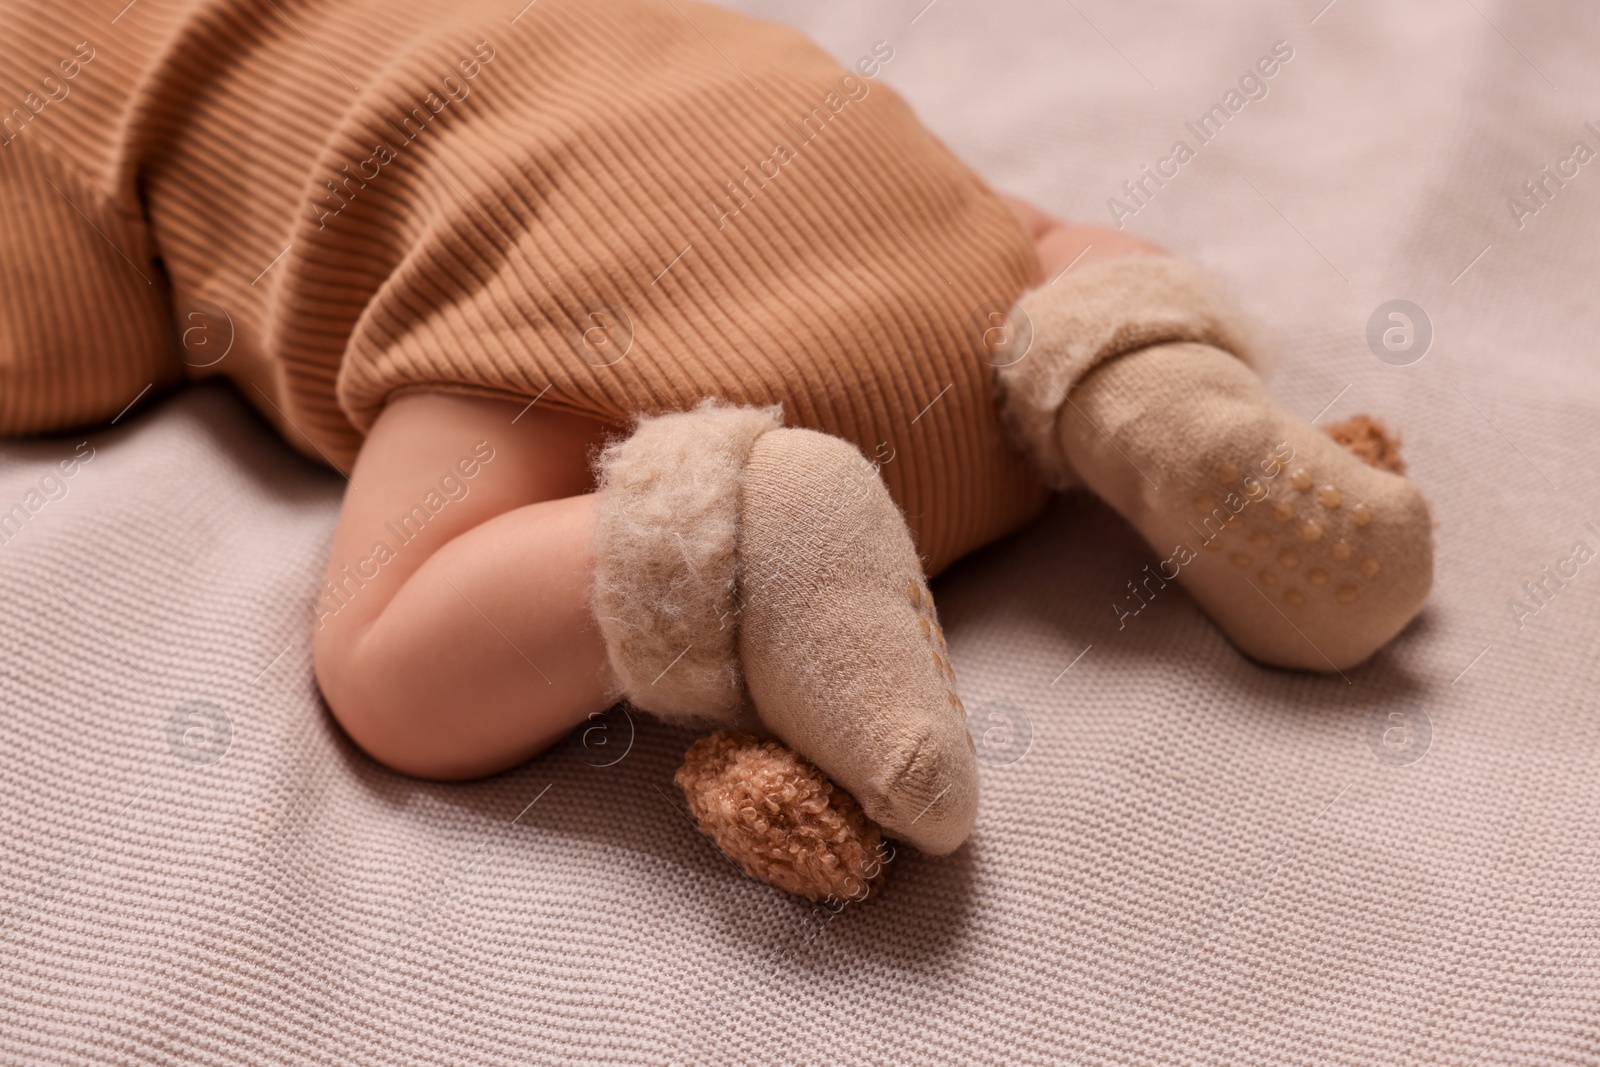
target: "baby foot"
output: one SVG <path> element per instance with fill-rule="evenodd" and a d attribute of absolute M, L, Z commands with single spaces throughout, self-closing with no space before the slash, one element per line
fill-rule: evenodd
<path fill-rule="evenodd" d="M 1213 280 L 1197 267 L 1163 255 L 1138 255 L 1082 267 L 1023 295 L 1013 316 L 1030 327 L 1031 346 L 995 372 L 1002 423 L 1052 489 L 1087 485 L 1130 521 L 1162 558 L 1156 568 L 1130 580 L 1130 594 L 1142 599 L 1172 581 L 1180 581 L 1242 651 L 1268 664 L 1321 671 L 1338 671 L 1366 658 L 1414 617 L 1432 584 L 1432 532 L 1428 506 L 1415 486 L 1402 477 L 1389 440 L 1358 421 L 1343 428 L 1349 451 L 1273 403 L 1254 368 L 1261 363 L 1247 323 Z"/>
<path fill-rule="evenodd" d="M 738 642 L 746 686 L 763 724 L 853 794 L 867 814 L 890 834 L 935 855 L 950 852 L 966 839 L 976 818 L 978 792 L 977 764 L 942 630 L 904 519 L 872 466 L 854 445 L 836 437 L 804 429 L 777 429 L 756 439 L 744 472 L 738 540 L 740 612 Z"/>
<path fill-rule="evenodd" d="M 1256 374 L 1237 358 L 1205 344 L 1179 343 L 1152 346 L 1106 361 L 1082 379 L 1061 412 L 1058 439 L 1076 473 L 1131 522 L 1162 557 L 1155 583 L 1178 579 L 1242 652 L 1269 664 L 1320 671 L 1342 670 L 1363 660 L 1397 633 L 1418 611 L 1432 584 L 1432 547 L 1430 510 L 1416 486 L 1398 474 L 1367 464 L 1327 435 L 1292 417 L 1272 402 Z M 1398 458 L 1366 433 L 1360 437 L 1369 455 L 1392 465 Z"/>
<path fill-rule="evenodd" d="M 595 529 L 594 613 L 606 643 L 613 696 L 666 719 L 734 726 L 750 704 L 763 726 L 853 795 L 863 811 L 890 834 L 937 855 L 951 851 L 965 839 L 975 822 L 978 792 L 976 757 L 937 616 L 907 526 L 873 465 L 851 443 L 823 433 L 781 427 L 781 411 L 706 402 L 692 411 L 643 418 L 631 436 L 610 443 L 597 459 L 600 487 Z M 754 842 L 739 858 L 750 869 L 773 870 L 764 836 L 741 833 L 727 839 Z M 718 775 L 689 775 L 694 783 L 721 781 Z M 783 815 L 801 833 L 809 820 Z"/>

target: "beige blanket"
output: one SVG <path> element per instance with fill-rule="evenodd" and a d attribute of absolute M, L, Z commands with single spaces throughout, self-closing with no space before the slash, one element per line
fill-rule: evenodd
<path fill-rule="evenodd" d="M 747 881 L 698 838 L 669 782 L 688 735 L 614 715 L 516 772 L 468 787 L 419 784 L 378 769 L 342 740 L 318 701 L 309 664 L 310 603 L 342 483 L 298 459 L 222 387 L 200 388 L 94 434 L 0 446 L 0 717 L 0 1061 L 8 1063 L 822 1063 L 1544 1064 L 1600 1062 L 1600 726 L 1596 634 L 1600 632 L 1599 313 L 1600 168 L 1574 149 L 1600 150 L 1600 13 L 1587 3 L 1260 1 L 1210 5 L 917 1 L 870 13 L 771 5 L 847 61 L 887 40 L 897 56 L 884 75 L 995 185 L 1084 219 L 1110 219 L 1117 196 L 1129 227 L 1219 268 L 1279 339 L 1278 396 L 1307 419 L 1371 409 L 1395 422 L 1439 520 L 1437 590 L 1424 616 L 1373 663 L 1340 679 L 1272 672 L 1243 661 L 1175 588 L 1118 623 L 1128 582 L 1152 559 L 1114 515 L 1088 499 L 1060 498 L 1038 525 L 958 566 L 936 586 L 963 694 L 979 720 L 985 804 L 972 843 L 946 861 L 903 856 L 882 899 L 831 916 Z M 1293 56 L 1240 85 L 1281 40 Z"/>

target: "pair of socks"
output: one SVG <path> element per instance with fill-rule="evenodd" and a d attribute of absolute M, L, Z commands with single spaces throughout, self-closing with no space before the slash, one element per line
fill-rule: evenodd
<path fill-rule="evenodd" d="M 701 829 L 752 875 L 813 900 L 869 896 L 882 879 L 879 831 L 936 855 L 958 848 L 974 826 L 978 802 L 977 760 L 934 604 L 904 520 L 870 461 L 849 441 L 782 424 L 781 408 L 736 407 L 709 398 L 691 411 L 644 417 L 600 454 L 593 608 L 607 646 L 613 696 L 670 721 L 716 726 L 721 732 L 695 745 L 677 780 Z M 1139 255 L 1092 265 L 1023 295 L 1014 314 L 1031 322 L 1032 346 L 996 374 L 996 399 L 1009 434 L 1049 486 L 1089 488 L 1129 520 L 1160 558 L 1157 581 L 1180 582 L 1242 651 L 1265 664 L 1341 672 L 1366 658 L 1415 616 L 1432 581 L 1431 521 L 1424 497 L 1403 475 L 1390 439 L 1370 420 L 1345 425 L 1342 443 L 1284 412 L 1265 392 L 1244 321 L 1200 270 L 1164 256 Z"/>

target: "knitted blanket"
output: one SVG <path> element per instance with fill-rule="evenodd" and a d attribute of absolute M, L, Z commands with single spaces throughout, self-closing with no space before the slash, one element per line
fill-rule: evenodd
<path fill-rule="evenodd" d="M 749 882 L 697 835 L 670 780 L 690 735 L 613 712 L 516 771 L 472 785 L 427 785 L 381 770 L 344 741 L 317 698 L 310 667 L 311 603 L 343 481 L 292 451 L 223 384 L 201 385 L 97 431 L 0 445 L 0 1062 L 563 1064 L 575 1063 L 1542 1064 L 1599 1062 L 1600 666 L 1600 476 L 1593 281 L 1600 269 L 1600 177 L 1575 146 L 1593 151 L 1600 13 L 1580 2 L 1378 5 L 1355 0 L 1194 4 L 919 3 L 875 11 L 770 5 L 846 63 L 888 40 L 896 55 L 881 75 L 991 184 L 1080 219 L 1113 219 L 1225 274 L 1282 354 L 1272 389 L 1292 411 L 1325 422 L 1365 409 L 1394 425 L 1438 519 L 1435 593 L 1421 618 L 1373 661 L 1341 679 L 1263 670 L 1240 657 L 1175 586 L 1130 613 L 1127 587 L 1153 559 L 1114 514 L 1086 497 L 1058 496 L 1036 524 L 953 567 L 934 587 L 983 763 L 983 808 L 971 843 L 938 862 L 902 850 L 880 899 L 831 913 Z"/>

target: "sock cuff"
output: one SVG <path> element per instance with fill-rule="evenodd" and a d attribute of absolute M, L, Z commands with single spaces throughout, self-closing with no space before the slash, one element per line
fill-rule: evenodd
<path fill-rule="evenodd" d="M 737 651 L 736 547 L 743 472 L 756 437 L 782 425 L 782 404 L 759 407 L 733 405 L 708 397 L 690 411 L 638 417 L 630 435 L 609 441 L 594 460 L 599 492 L 596 510 L 594 575 L 590 601 L 608 653 L 612 699 L 626 698 L 635 707 L 671 721 L 732 724 L 746 700 Z"/>
<path fill-rule="evenodd" d="M 1057 491 L 1081 484 L 1068 461 L 1056 431 L 1061 407 L 1075 384 L 1103 361 L 1152 345 L 1176 342 L 1201 342 L 1233 354 L 1259 372 L 1265 369 L 1247 321 L 1217 279 L 1200 267 L 1165 255 L 1136 254 L 1087 265 L 1023 294 L 1011 310 L 1012 329 L 1028 339 L 1012 362 L 997 368 L 994 388 L 1001 423 L 1013 445 L 1029 456 L 1044 481 Z"/>

